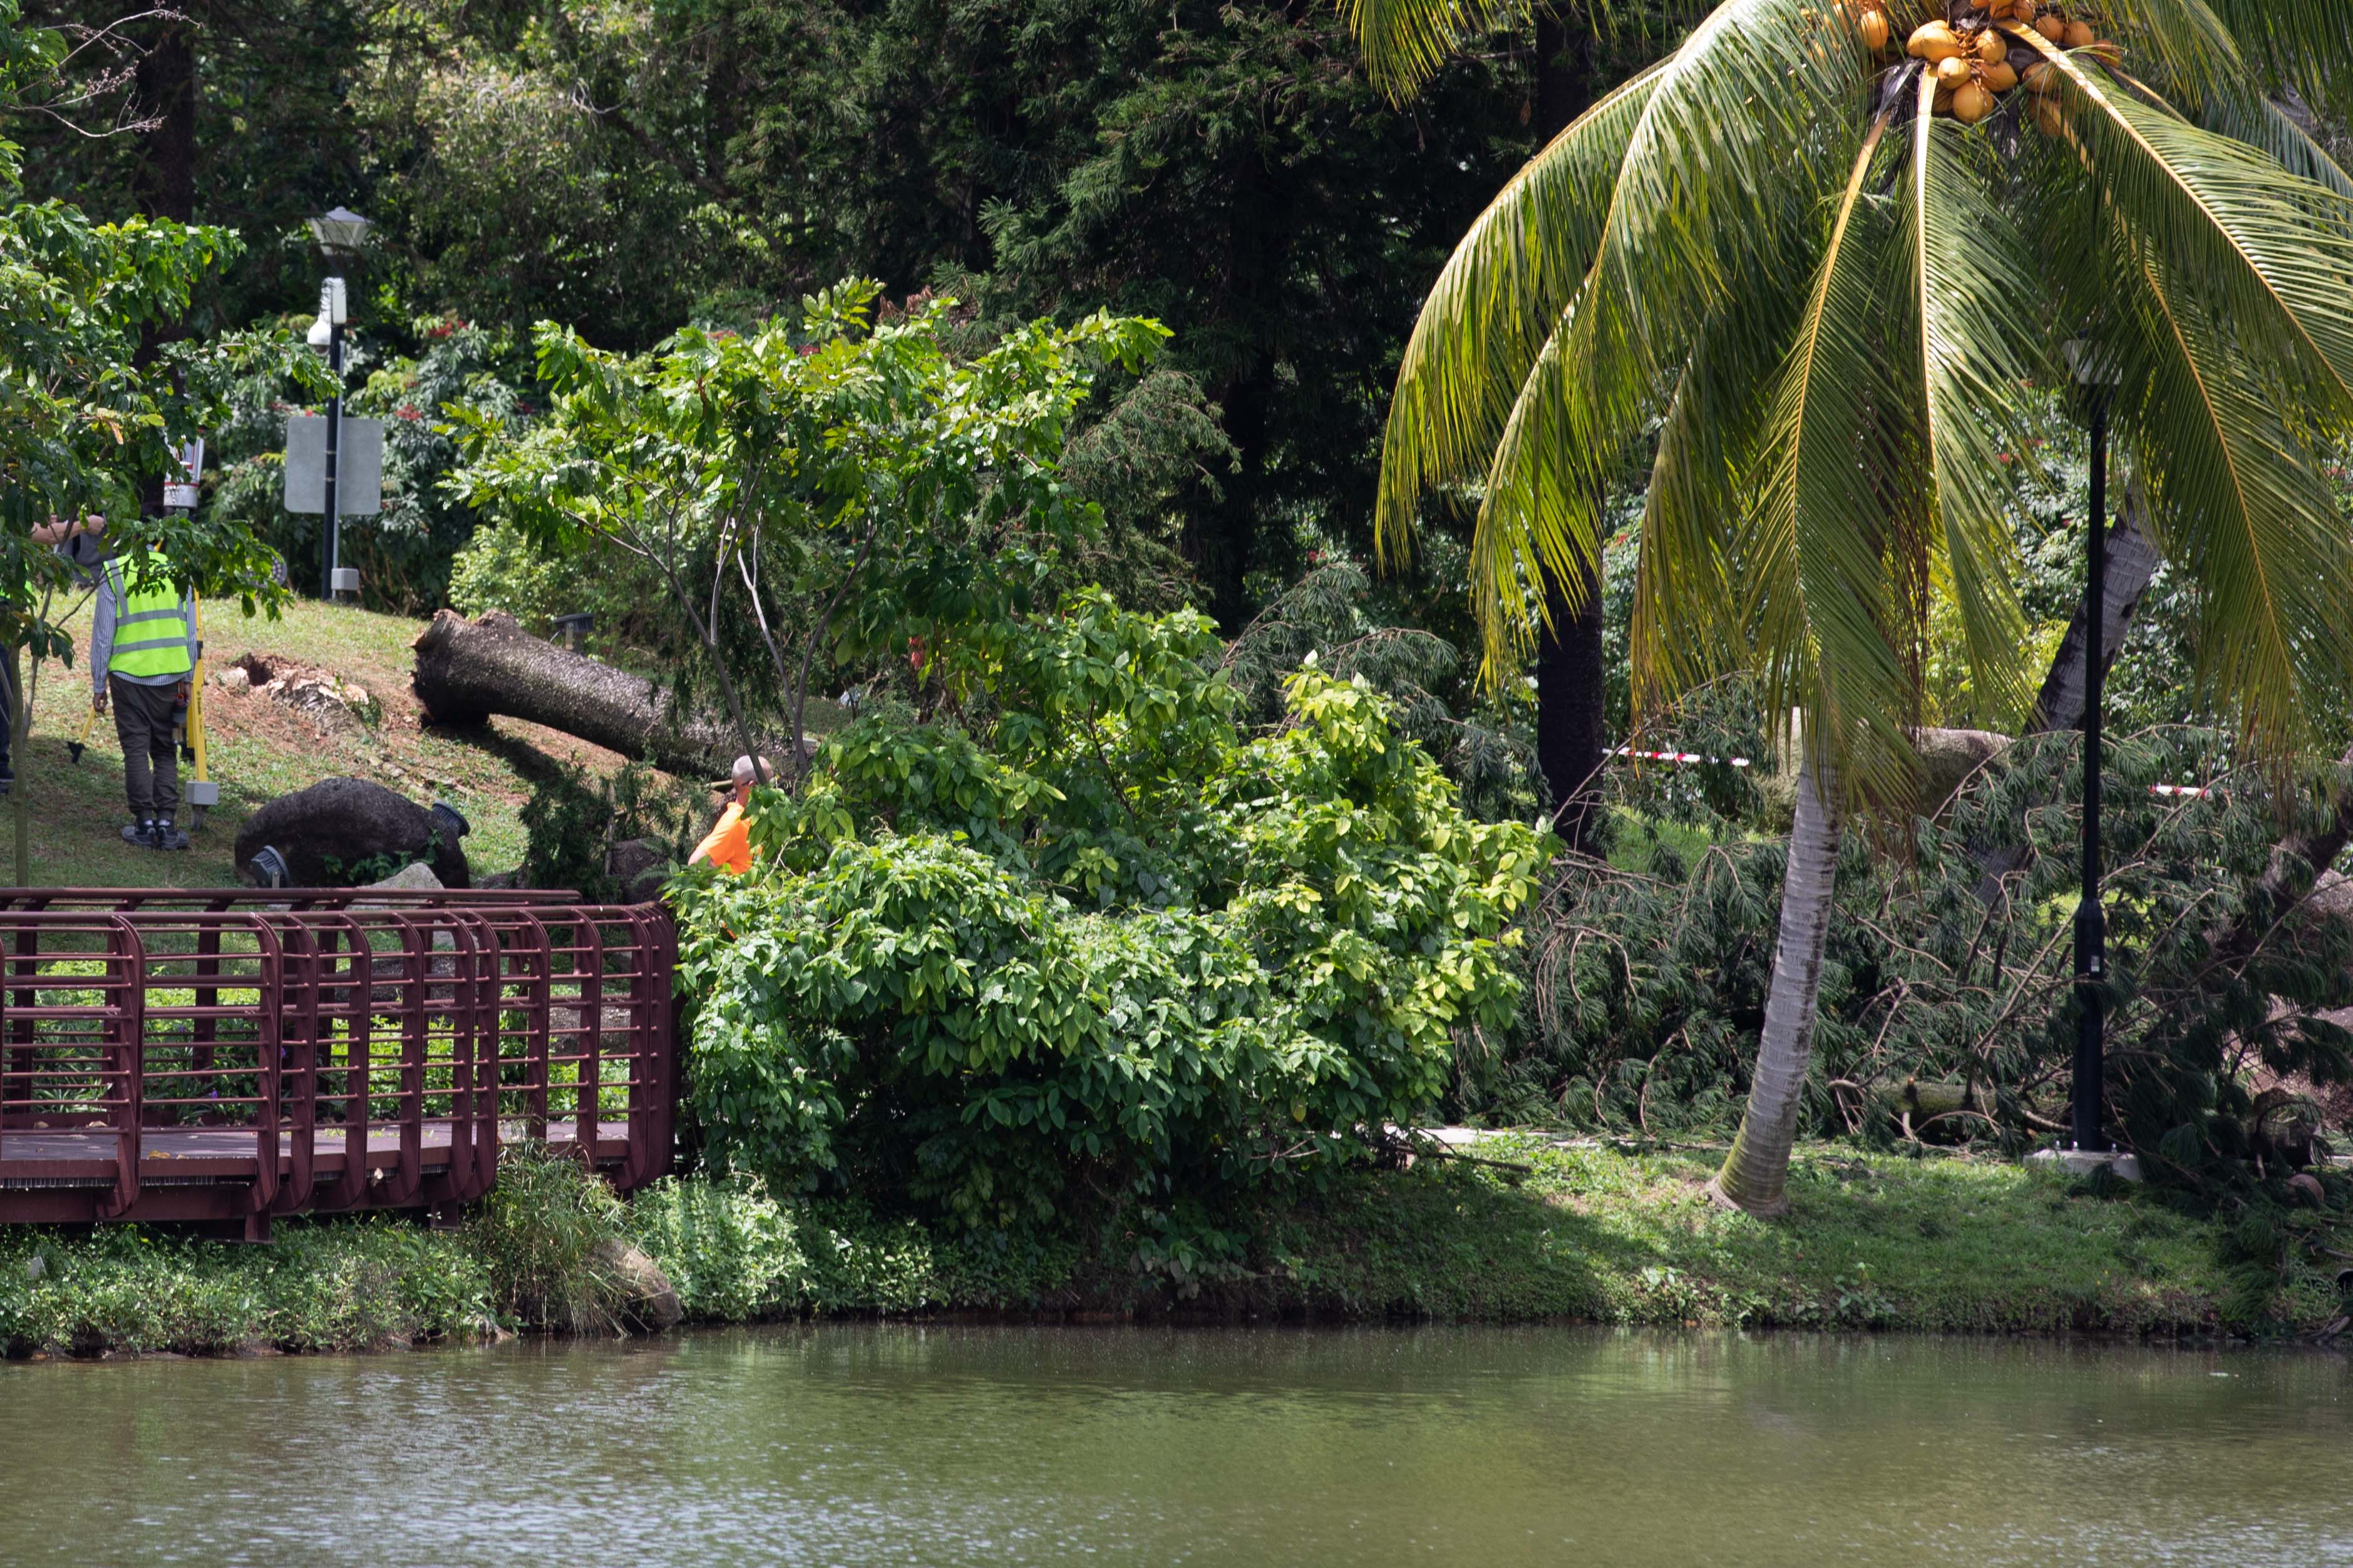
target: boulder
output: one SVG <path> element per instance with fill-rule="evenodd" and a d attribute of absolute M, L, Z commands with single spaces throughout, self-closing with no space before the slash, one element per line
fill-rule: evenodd
<path fill-rule="evenodd" d="M 620 1316 L 642 1329 L 664 1330 L 679 1325 L 684 1314 L 675 1288 L 659 1268 L 640 1249 L 616 1237 L 598 1242 L 593 1254 L 597 1263 L 606 1270 L 621 1300 Z"/>
<path fill-rule="evenodd" d="M 427 808 L 369 781 L 339 776 L 269 802 L 254 814 L 237 836 L 233 859 L 239 877 L 259 886 L 264 879 L 252 871 L 253 858 L 265 847 L 274 848 L 286 866 L 285 886 L 311 887 L 340 885 L 348 879 L 348 868 L 381 857 L 421 858 L 441 886 L 462 889 L 471 886 L 468 864 L 458 842 L 463 827 L 446 823 Z"/>
<path fill-rule="evenodd" d="M 393 876 L 364 885 L 369 889 L 426 891 L 441 890 L 445 886 L 427 863 L 419 861 L 410 864 Z"/>

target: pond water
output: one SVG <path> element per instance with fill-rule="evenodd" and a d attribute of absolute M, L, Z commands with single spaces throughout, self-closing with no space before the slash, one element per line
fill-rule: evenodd
<path fill-rule="evenodd" d="M 773 1563 L 1638 1564 L 2353 1564 L 2353 1362 L 2326 1353 L 2217 1352 L 2000 1342 L 1520 1331 L 1282 1331 L 832 1326 L 695 1335 L 617 1346 L 536 1344 L 380 1357 L 0 1367 L 0 1560 L 9 1563 Z"/>

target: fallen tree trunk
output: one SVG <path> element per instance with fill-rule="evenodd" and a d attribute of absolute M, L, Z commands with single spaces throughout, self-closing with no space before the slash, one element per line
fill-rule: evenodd
<path fill-rule="evenodd" d="M 2127 489 L 2116 521 L 2108 531 L 2103 599 L 2101 654 L 2103 670 L 2112 668 L 2160 561 L 2156 543 L 2142 524 L 2140 498 L 2137 486 Z M 2085 618 L 2080 605 L 2049 669 L 2023 732 L 2030 735 L 2067 729 L 2080 729 L 2084 721 L 2085 689 Z"/>
<path fill-rule="evenodd" d="M 531 637 L 509 615 L 494 611 L 473 622 L 444 609 L 415 640 L 413 689 L 433 721 L 451 725 L 480 723 L 494 713 L 541 724 L 633 758 L 649 757 L 663 770 L 679 774 L 709 774 L 740 752 L 740 742 L 732 726 L 707 714 L 678 714 L 672 694 L 647 679 Z"/>
<path fill-rule="evenodd" d="M 2099 646 L 2103 672 L 2112 668 L 2160 560 L 2156 542 L 2142 522 L 2142 499 L 2137 484 L 2127 488 L 2116 521 L 2107 533 Z M 2080 605 L 2053 658 L 2021 737 L 2083 727 L 2085 710 L 2087 623 Z M 1990 905 L 2002 895 L 2003 883 L 2026 863 L 2024 848 L 1981 849 L 1976 854 L 1984 870 L 1978 890 L 1981 900 Z"/>
<path fill-rule="evenodd" d="M 2303 907 L 2322 919 L 2353 921 L 2353 883 L 2333 870 L 2336 862 L 2353 843 L 2353 792 L 2339 788 L 2332 792 L 2329 816 L 2308 833 L 2292 833 L 2277 842 L 2247 904 L 2232 924 L 2207 932 L 2215 962 L 2236 971 L 2244 967 L 2268 938 Z M 2353 770 L 2353 750 L 2348 750 L 2337 763 L 2340 773 Z"/>

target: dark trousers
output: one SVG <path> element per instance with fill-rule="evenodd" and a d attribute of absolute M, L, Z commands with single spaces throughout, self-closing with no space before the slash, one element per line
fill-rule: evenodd
<path fill-rule="evenodd" d="M 173 816 L 178 802 L 176 750 L 174 731 L 177 717 L 176 683 L 156 686 L 141 685 L 111 675 L 109 684 L 116 730 L 123 752 L 127 798 L 133 819 L 139 821 Z"/>

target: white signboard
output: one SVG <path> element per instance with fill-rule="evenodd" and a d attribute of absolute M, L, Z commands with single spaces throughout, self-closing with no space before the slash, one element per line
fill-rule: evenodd
<path fill-rule="evenodd" d="M 381 420 L 343 417 L 338 452 L 338 516 L 374 515 L 382 510 L 382 460 L 384 428 Z M 324 511 L 326 419 L 322 416 L 290 416 L 287 426 L 284 505 L 290 512 L 316 514 Z"/>

